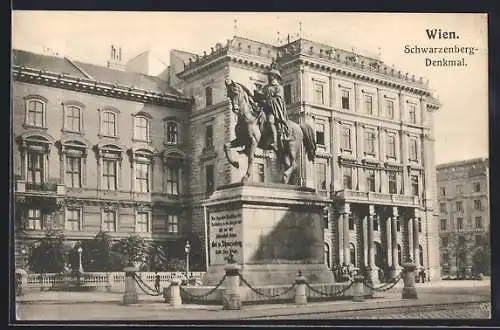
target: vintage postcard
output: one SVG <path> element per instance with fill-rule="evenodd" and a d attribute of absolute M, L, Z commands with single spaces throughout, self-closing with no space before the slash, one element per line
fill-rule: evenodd
<path fill-rule="evenodd" d="M 299 319 L 468 319 L 490 319 L 491 273 L 488 131 L 488 15 L 479 13 L 369 13 L 13 11 L 12 16 L 12 58 L 11 131 L 13 178 L 12 250 L 15 272 L 15 314 L 18 321 L 129 321 Z"/>

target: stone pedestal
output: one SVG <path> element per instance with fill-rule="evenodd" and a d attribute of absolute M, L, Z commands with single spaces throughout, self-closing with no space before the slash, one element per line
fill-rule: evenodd
<path fill-rule="evenodd" d="M 402 269 L 399 265 L 394 267 L 394 266 L 389 269 L 389 273 L 390 279 L 392 279 L 399 275 Z"/>
<path fill-rule="evenodd" d="M 368 282 L 369 282 L 373 285 L 377 285 L 381 283 L 380 282 L 378 272 L 378 267 L 374 266 L 371 267 L 366 269 L 366 275 Z"/>
<path fill-rule="evenodd" d="M 133 267 L 127 267 L 124 269 L 125 275 L 125 291 L 123 297 L 123 304 L 127 305 L 132 304 L 138 303 L 138 297 L 136 289 L 135 275 L 138 270 L 137 268 Z"/>
<path fill-rule="evenodd" d="M 178 308 L 182 305 L 182 301 L 180 293 L 180 288 L 181 280 L 176 278 L 175 278 L 171 280 L 171 285 L 169 291 L 169 299 L 170 305 L 174 308 Z"/>
<path fill-rule="evenodd" d="M 223 309 L 230 310 L 238 310 L 242 307 L 240 294 L 239 289 L 240 282 L 239 275 L 240 266 L 232 261 L 225 266 L 226 275 L 225 284 L 225 291 L 223 299 Z"/>
<path fill-rule="evenodd" d="M 295 283 L 295 289 L 296 287 L 295 296 L 295 304 L 298 305 L 303 305 L 307 304 L 306 287 L 306 279 L 302 274 L 300 271 L 296 278 Z"/>
<path fill-rule="evenodd" d="M 294 282 L 299 268 L 310 283 L 334 283 L 333 274 L 324 263 L 323 210 L 327 201 L 311 190 L 290 185 L 277 184 L 265 185 L 251 185 L 233 184 L 217 190 L 205 204 L 207 209 L 209 268 L 203 279 L 203 285 L 216 285 L 224 275 L 227 257 L 231 251 L 236 261 L 241 265 L 240 273 L 252 286 L 271 285 L 289 285 Z"/>
<path fill-rule="evenodd" d="M 355 302 L 361 302 L 365 300 L 364 297 L 364 287 L 363 280 L 364 282 L 364 277 L 360 275 L 355 275 L 353 278 L 353 296 L 352 301 Z"/>
<path fill-rule="evenodd" d="M 418 298 L 416 289 L 415 284 L 415 271 L 417 268 L 416 264 L 410 263 L 406 263 L 402 265 L 403 267 L 403 277 L 404 285 L 402 294 L 402 298 L 405 299 L 416 299 Z"/>

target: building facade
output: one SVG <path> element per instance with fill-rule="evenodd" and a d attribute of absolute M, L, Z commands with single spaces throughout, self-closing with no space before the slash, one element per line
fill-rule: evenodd
<path fill-rule="evenodd" d="M 456 275 L 463 276 L 467 272 L 489 274 L 490 270 L 488 266 L 489 260 L 484 260 L 484 249 L 489 249 L 490 216 L 489 209 L 489 164 L 488 159 L 478 158 L 468 160 L 437 165 L 437 180 L 440 221 L 439 227 L 441 263 L 443 275 Z"/>
<path fill-rule="evenodd" d="M 231 79 L 253 90 L 267 83 L 266 71 L 274 58 L 280 63 L 288 115 L 290 119 L 300 123 L 307 122 L 315 129 L 318 148 L 315 163 L 310 163 L 303 154 L 292 184 L 316 189 L 328 205 L 324 212 L 325 261 L 329 266 L 346 263 L 374 273 L 381 269 L 387 279 L 399 271 L 401 263 L 411 259 L 425 269 L 432 280 L 440 278 L 438 224 L 439 218 L 435 208 L 434 115 L 440 105 L 422 79 L 397 70 L 381 61 L 377 56 L 344 50 L 301 38 L 277 46 L 237 36 L 200 54 L 194 54 L 178 50 L 171 50 L 169 66 L 156 81 L 165 81 L 170 94 L 152 97 L 166 100 L 162 106 L 146 104 L 145 100 L 122 101 L 108 96 L 95 96 L 87 91 L 74 93 L 62 87 L 37 83 L 42 67 L 29 82 L 20 74 L 23 64 L 14 67 L 15 89 L 16 136 L 26 135 L 24 125 L 27 110 L 26 96 L 41 95 L 54 106 L 50 110 L 57 118 L 65 108 L 62 104 L 75 99 L 92 112 L 96 126 L 85 132 L 85 146 L 104 145 L 96 129 L 107 102 L 120 111 L 120 125 L 128 125 L 131 133 L 137 114 L 147 119 L 158 131 L 152 134 L 147 156 L 155 159 L 151 193 L 135 194 L 137 188 L 142 186 L 128 170 L 134 163 L 134 157 L 122 158 L 122 188 L 130 215 L 124 216 L 132 224 L 136 218 L 138 198 L 151 198 L 152 219 L 155 219 L 154 205 L 170 205 L 175 204 L 186 223 L 186 230 L 200 238 L 202 252 L 206 257 L 208 232 L 206 203 L 212 192 L 219 188 L 240 180 L 246 168 L 233 168 L 225 158 L 223 145 L 234 137 L 235 119 L 225 92 L 225 79 Z M 258 150 L 250 183 L 255 185 L 280 182 L 280 174 L 274 154 Z M 61 223 L 70 192 L 75 191 L 69 200 L 78 199 L 87 190 L 68 188 L 62 166 L 50 169 L 61 195 L 50 193 L 61 208 L 54 207 Z M 179 159 L 185 199 L 162 191 L 169 185 L 161 152 Z M 39 130 L 49 145 L 65 138 L 61 120 L 52 119 L 49 130 Z M 174 117 L 183 141 L 173 146 L 164 144 L 168 119 Z M 27 180 L 22 153 L 18 151 L 15 168 L 21 182 L 15 195 L 24 198 L 28 190 L 22 190 L 22 182 Z M 120 136 L 118 150 L 124 154 L 130 149 L 143 148 L 129 135 Z M 94 178 L 87 178 L 93 194 L 92 199 L 100 203 L 108 199 Z M 50 164 L 69 162 L 54 149 L 48 149 Z M 98 159 L 88 152 L 86 164 L 95 164 L 98 176 L 102 176 Z M 101 207 L 93 206 L 93 221 L 97 227 Z M 163 206 L 157 217 L 164 223 L 168 212 Z M 40 88 L 55 93 L 49 98 L 38 92 Z M 180 96 L 172 91 L 183 91 Z M 142 61 L 136 60 L 132 68 Z M 134 230 L 131 225 L 125 230 Z"/>

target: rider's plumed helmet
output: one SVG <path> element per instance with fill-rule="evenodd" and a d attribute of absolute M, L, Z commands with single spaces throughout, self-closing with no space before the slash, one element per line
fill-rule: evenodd
<path fill-rule="evenodd" d="M 269 70 L 267 71 L 267 75 L 274 75 L 279 79 L 281 80 L 282 78 L 279 70 L 279 66 L 277 62 L 274 59 L 270 66 Z"/>

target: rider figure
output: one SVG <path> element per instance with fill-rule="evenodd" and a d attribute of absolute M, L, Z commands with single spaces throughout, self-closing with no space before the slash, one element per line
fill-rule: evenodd
<path fill-rule="evenodd" d="M 261 90 L 254 90 L 254 96 L 257 101 L 262 104 L 264 112 L 266 113 L 267 121 L 271 128 L 272 132 L 272 137 L 273 139 L 270 145 L 273 150 L 277 152 L 278 150 L 278 139 L 287 140 L 289 136 L 289 128 L 287 124 L 287 116 L 285 103 L 283 86 L 280 83 L 282 78 L 275 61 L 274 60 L 268 72 L 268 84 L 264 86 Z"/>

